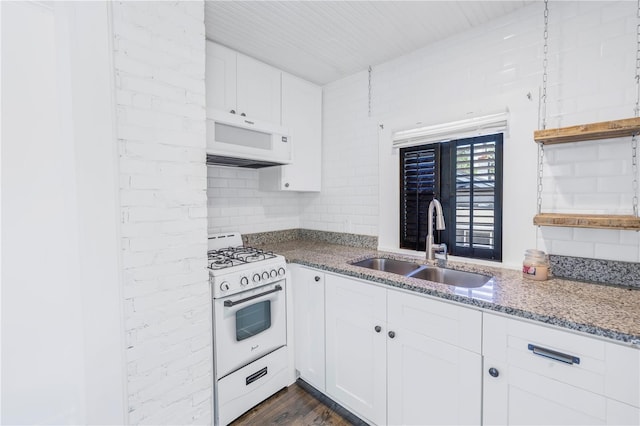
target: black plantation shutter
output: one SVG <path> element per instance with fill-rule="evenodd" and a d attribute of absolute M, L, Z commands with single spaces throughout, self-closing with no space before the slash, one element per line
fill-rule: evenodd
<path fill-rule="evenodd" d="M 450 151 L 454 157 L 455 171 L 455 197 L 454 206 L 455 210 L 454 229 L 450 231 L 449 236 L 455 231 L 455 243 L 452 248 L 452 254 L 469 257 L 501 260 L 502 223 L 502 134 L 458 140 Z"/>
<path fill-rule="evenodd" d="M 427 211 L 429 203 L 437 192 L 438 184 L 438 176 L 439 150 L 437 145 L 431 145 L 419 147 L 405 148 L 400 150 L 401 161 L 400 168 L 401 179 L 400 210 L 400 247 L 416 250 L 424 250 L 427 230 Z"/>

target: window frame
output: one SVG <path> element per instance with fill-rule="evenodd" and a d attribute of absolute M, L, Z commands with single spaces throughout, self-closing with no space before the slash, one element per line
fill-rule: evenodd
<path fill-rule="evenodd" d="M 447 244 L 449 254 L 454 256 L 495 261 L 502 261 L 503 213 L 503 152 L 504 132 L 498 132 L 494 134 L 454 139 L 440 142 L 432 142 L 406 148 L 400 148 L 400 169 L 399 240 L 400 248 L 424 251 L 424 244 L 413 247 L 404 244 L 403 237 L 404 220 L 403 216 L 404 200 L 404 153 L 408 150 L 412 151 L 428 149 L 434 147 L 439 154 L 436 167 L 438 171 L 436 179 L 435 197 L 439 199 L 443 207 L 443 212 L 445 216 L 446 229 L 442 231 L 433 230 L 436 243 L 443 242 Z M 457 147 L 467 145 L 474 146 L 495 140 L 495 170 L 493 222 L 494 221 L 493 249 L 474 247 L 472 242 L 470 247 L 456 245 L 456 198 L 458 194 L 456 186 Z M 470 203 L 473 203 L 474 190 L 471 184 Z M 425 218 L 427 214 L 425 210 L 422 214 Z M 473 216 L 473 207 L 469 213 Z M 424 232 L 419 231 L 426 235 L 426 228 Z M 470 217 L 472 224 L 474 219 Z M 417 239 L 420 243 L 420 235 Z"/>

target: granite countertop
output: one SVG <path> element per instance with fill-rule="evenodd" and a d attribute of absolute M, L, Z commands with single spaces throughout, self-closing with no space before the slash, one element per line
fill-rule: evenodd
<path fill-rule="evenodd" d="M 448 268 L 487 274 L 495 277 L 483 287 L 471 289 L 461 288 L 350 265 L 351 262 L 375 256 L 416 261 L 415 258 L 364 248 L 332 244 L 326 242 L 300 239 L 262 244 L 263 248 L 284 256 L 289 263 L 296 263 L 417 292 L 489 310 L 525 318 L 623 342 L 640 348 L 640 290 L 608 285 L 587 283 L 556 278 L 545 281 L 536 281 L 523 278 L 519 271 L 449 261 Z"/>

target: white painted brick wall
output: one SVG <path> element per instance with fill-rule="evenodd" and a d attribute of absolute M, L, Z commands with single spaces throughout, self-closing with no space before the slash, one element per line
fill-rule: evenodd
<path fill-rule="evenodd" d="M 509 131 L 505 139 L 504 230 L 504 262 L 515 266 L 521 262 L 523 250 L 537 245 L 555 254 L 635 261 L 640 261 L 640 239 L 637 232 L 544 228 L 539 231 L 531 224 L 536 210 L 536 147 L 531 137 L 538 124 L 537 98 L 542 79 L 542 54 L 543 4 L 537 2 L 510 15 L 424 48 L 404 57 L 372 67 L 372 118 L 367 117 L 367 73 L 363 72 L 324 86 L 323 149 L 323 188 L 321 194 L 308 194 L 301 197 L 301 226 L 314 229 L 356 232 L 377 236 L 379 209 L 397 209 L 397 206 L 379 206 L 377 198 L 378 167 L 377 148 L 377 123 L 418 116 L 426 125 L 462 119 L 469 112 L 491 113 L 506 107 L 510 112 Z M 598 121 L 632 117 L 635 99 L 634 73 L 636 33 L 636 4 L 632 2 L 550 2 L 548 128 Z M 629 140 L 620 140 L 548 147 L 546 151 L 544 208 L 628 213 L 631 207 L 630 196 L 631 181 Z M 532 103 L 524 100 L 528 92 L 533 95 Z"/>
<path fill-rule="evenodd" d="M 128 421 L 133 424 L 210 424 L 212 420 L 212 371 L 211 308 L 206 267 L 207 234 L 206 167 L 203 162 L 205 151 L 205 60 L 204 4 L 200 1 L 186 2 L 113 2 L 114 46 L 114 63 L 116 70 L 117 125 L 120 159 L 119 164 L 125 323 L 127 342 Z"/>

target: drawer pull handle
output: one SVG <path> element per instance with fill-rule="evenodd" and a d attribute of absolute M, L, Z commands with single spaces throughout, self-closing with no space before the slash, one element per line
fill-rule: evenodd
<path fill-rule="evenodd" d="M 528 344 L 528 349 L 532 351 L 533 354 L 549 358 L 558 361 L 571 365 L 576 364 L 580 364 L 580 358 L 538 346 L 532 344 Z"/>

